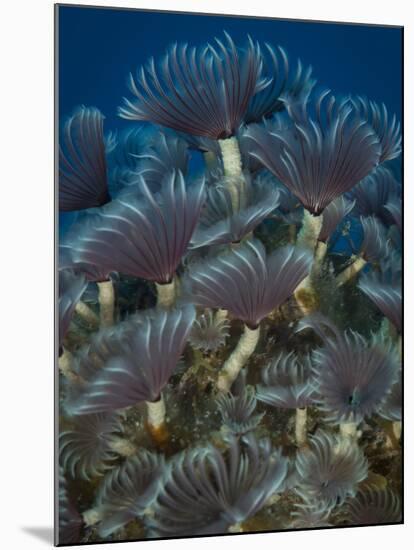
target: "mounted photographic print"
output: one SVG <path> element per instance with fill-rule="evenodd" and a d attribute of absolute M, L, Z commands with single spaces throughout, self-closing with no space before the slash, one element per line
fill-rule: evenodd
<path fill-rule="evenodd" d="M 57 280 L 56 407 L 56 544 L 61 545 L 402 523 L 402 27 L 59 5 L 56 9 Z"/>

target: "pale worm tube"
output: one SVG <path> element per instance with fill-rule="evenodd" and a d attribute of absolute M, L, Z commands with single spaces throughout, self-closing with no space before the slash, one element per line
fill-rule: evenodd
<path fill-rule="evenodd" d="M 107 280 L 109 281 L 98 282 L 98 297 L 100 308 L 100 323 L 101 327 L 108 327 L 113 325 L 114 321 L 114 314 L 115 296 L 113 284 L 111 280 Z"/>
<path fill-rule="evenodd" d="M 317 241 L 316 247 L 314 253 L 314 257 L 311 272 L 298 286 L 294 293 L 296 301 L 303 315 L 308 315 L 318 308 L 318 297 L 313 285 L 313 281 L 317 278 L 321 271 L 324 259 L 325 259 L 327 251 L 327 244 L 322 241 Z"/>
<path fill-rule="evenodd" d="M 86 526 L 92 526 L 99 522 L 103 519 L 104 516 L 103 511 L 100 507 L 96 507 L 85 511 L 82 515 L 83 520 Z"/>
<path fill-rule="evenodd" d="M 299 232 L 297 239 L 297 246 L 308 249 L 314 252 L 322 226 L 323 218 L 322 214 L 318 216 L 315 216 L 305 209 L 303 215 L 302 226 Z"/>
<path fill-rule="evenodd" d="M 176 290 L 174 277 L 171 282 L 163 284 L 155 283 L 157 291 L 157 306 L 165 308 L 171 307 L 175 302 Z"/>
<path fill-rule="evenodd" d="M 236 137 L 232 137 L 224 140 L 219 140 L 219 143 L 222 156 L 224 171 L 224 175 L 226 178 L 226 185 L 231 197 L 232 206 L 234 211 L 238 211 L 240 207 L 240 202 L 243 198 L 243 188 L 242 184 L 244 180 L 242 170 L 242 160 L 238 142 Z"/>
<path fill-rule="evenodd" d="M 402 430 L 402 425 L 401 421 L 393 421 L 387 425 L 385 429 L 385 444 L 386 448 L 390 449 L 394 449 L 398 448 Z"/>
<path fill-rule="evenodd" d="M 297 303 L 301 311 L 304 316 L 308 315 L 314 311 L 318 308 L 318 297 L 313 285 L 311 275 L 307 275 L 294 291 L 294 295 Z"/>
<path fill-rule="evenodd" d="M 137 450 L 135 446 L 131 442 L 126 439 L 115 436 L 113 436 L 110 441 L 109 444 L 112 450 L 118 454 L 125 457 L 129 457 L 134 455 Z M 90 526 L 94 525 L 104 519 L 104 508 L 97 506 L 84 512 L 82 516 L 86 526 Z"/>
<path fill-rule="evenodd" d="M 296 408 L 295 429 L 295 437 L 298 447 L 301 447 L 305 445 L 307 440 L 307 408 Z"/>
<path fill-rule="evenodd" d="M 402 422 L 400 421 L 394 421 L 392 424 L 392 426 L 393 434 L 397 442 L 399 442 L 401 437 L 402 429 Z"/>
<path fill-rule="evenodd" d="M 229 527 L 227 532 L 230 533 L 239 533 L 243 532 L 242 524 L 240 523 L 235 523 Z"/>
<path fill-rule="evenodd" d="M 99 327 L 99 318 L 95 313 L 88 305 L 81 301 L 76 304 L 75 310 L 78 315 L 89 325 L 95 328 Z"/>
<path fill-rule="evenodd" d="M 127 439 L 115 436 L 112 436 L 110 440 L 109 445 L 112 450 L 113 451 L 122 456 L 127 457 L 131 456 L 135 454 L 137 449 L 134 444 L 133 444 Z"/>
<path fill-rule="evenodd" d="M 63 347 L 63 351 L 59 354 L 58 363 L 59 369 L 63 375 L 71 382 L 78 382 L 79 378 L 77 374 L 74 373 L 72 368 L 73 356 L 71 352 Z"/>
<path fill-rule="evenodd" d="M 238 178 L 242 177 L 242 162 L 240 150 L 238 142 L 236 137 L 232 137 L 223 140 L 219 140 L 219 144 L 222 156 L 224 171 L 224 176 L 231 178 Z"/>
<path fill-rule="evenodd" d="M 318 239 L 321 230 L 323 219 L 322 215 L 314 216 L 305 209 L 304 212 L 302 226 L 299 232 L 297 240 L 296 246 L 310 250 L 314 253 L 314 259 L 310 274 L 306 276 L 296 289 L 294 293 L 296 301 L 303 315 L 308 315 L 317 308 L 318 299 L 312 283 L 312 278 L 317 262 L 315 255 L 316 255 Z"/>
<path fill-rule="evenodd" d="M 356 276 L 365 266 L 367 262 L 364 258 L 358 256 L 353 258 L 354 260 L 350 265 L 337 275 L 336 280 L 338 286 L 341 286 Z"/>
<path fill-rule="evenodd" d="M 326 256 L 327 252 L 327 243 L 322 241 L 318 241 L 316 247 L 314 259 L 314 263 L 313 268 L 316 273 L 320 273 L 322 265 Z"/>
<path fill-rule="evenodd" d="M 215 321 L 217 322 L 224 321 L 228 316 L 228 311 L 225 309 L 218 309 L 215 315 Z"/>
<path fill-rule="evenodd" d="M 165 402 L 163 396 L 161 395 L 158 401 L 151 402 L 147 401 L 146 403 L 147 409 L 147 422 L 148 430 L 155 442 L 160 443 L 165 442 L 168 437 L 167 427 L 165 422 L 166 412 Z"/>
<path fill-rule="evenodd" d="M 97 506 L 82 513 L 82 517 L 84 522 L 87 527 L 93 526 L 105 519 L 105 506 Z M 142 515 L 146 517 L 153 517 L 153 511 L 151 508 L 147 508 Z"/>
<path fill-rule="evenodd" d="M 344 437 L 346 437 L 352 439 L 357 439 L 357 424 L 353 422 L 350 422 L 346 423 L 341 423 L 339 427 L 340 434 Z"/>
<path fill-rule="evenodd" d="M 260 326 L 251 330 L 246 324 L 243 333 L 235 349 L 225 363 L 219 374 L 218 381 L 218 389 L 222 392 L 228 392 L 236 379 L 240 371 L 254 351 L 258 342 L 260 333 Z"/>

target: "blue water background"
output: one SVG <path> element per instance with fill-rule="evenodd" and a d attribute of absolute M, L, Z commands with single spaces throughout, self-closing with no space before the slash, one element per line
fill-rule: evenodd
<path fill-rule="evenodd" d="M 185 42 L 196 45 L 201 45 L 221 35 L 223 30 L 229 32 L 236 43 L 244 43 L 247 33 L 256 39 L 285 47 L 293 64 L 298 56 L 306 66 L 311 64 L 319 84 L 339 94 L 363 94 L 376 101 L 385 103 L 390 111 L 395 112 L 401 119 L 401 32 L 400 28 L 344 24 L 301 22 L 282 20 L 175 14 L 109 9 L 82 8 L 62 6 L 59 10 L 59 87 L 60 115 L 69 115 L 78 104 L 95 105 L 106 115 L 107 129 L 124 127 L 127 122 L 118 118 L 116 111 L 124 95 L 128 95 L 126 79 L 129 72 L 133 72 L 151 56 L 157 58 L 165 53 L 166 47 L 175 42 Z"/>

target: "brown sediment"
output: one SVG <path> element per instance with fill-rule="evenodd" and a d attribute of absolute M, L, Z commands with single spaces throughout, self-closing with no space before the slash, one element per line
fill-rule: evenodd
<path fill-rule="evenodd" d="M 306 445 L 307 441 L 307 407 L 301 408 L 296 409 L 295 420 L 295 435 L 296 443 L 298 447 L 302 447 Z"/>
<path fill-rule="evenodd" d="M 400 443 L 402 427 L 402 423 L 399 421 L 388 421 L 384 423 L 385 443 L 386 447 L 391 450 L 400 448 Z"/>
<path fill-rule="evenodd" d="M 168 443 L 170 438 L 170 433 L 165 423 L 161 424 L 162 425 L 155 426 L 147 421 L 146 426 L 151 438 L 156 446 L 162 450 L 168 447 Z"/>
<path fill-rule="evenodd" d="M 148 431 L 149 432 L 154 443 L 161 448 L 166 446 L 170 437 L 170 435 L 166 423 L 166 413 L 165 402 L 162 394 L 157 401 L 150 402 L 146 402 L 147 408 L 147 418 L 146 423 Z"/>

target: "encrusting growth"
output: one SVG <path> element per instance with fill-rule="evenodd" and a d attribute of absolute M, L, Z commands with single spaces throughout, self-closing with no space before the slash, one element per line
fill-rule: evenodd
<path fill-rule="evenodd" d="M 242 162 L 241 155 L 238 143 L 237 138 L 233 136 L 223 140 L 219 140 L 219 143 L 222 156 L 224 171 L 224 176 L 231 178 L 238 178 L 242 177 Z"/>
<path fill-rule="evenodd" d="M 304 211 L 302 225 L 298 235 L 296 244 L 302 248 L 306 248 L 310 250 L 314 253 L 320 232 L 322 227 L 323 219 L 323 215 L 312 215 L 309 211 L 305 209 Z"/>
<path fill-rule="evenodd" d="M 307 408 L 296 408 L 295 425 L 295 437 L 298 447 L 304 446 L 307 440 Z"/>
<path fill-rule="evenodd" d="M 167 283 L 159 284 L 161 283 L 155 283 L 157 291 L 157 304 L 159 307 L 163 307 L 167 308 L 173 306 L 175 302 L 176 294 L 176 290 L 175 279 L 173 278 L 171 282 Z"/>

